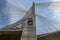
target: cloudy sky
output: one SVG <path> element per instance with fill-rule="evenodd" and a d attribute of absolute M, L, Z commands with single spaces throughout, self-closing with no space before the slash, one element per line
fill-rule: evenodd
<path fill-rule="evenodd" d="M 35 1 L 35 5 L 37 3 L 51 2 L 55 2 L 60 1 L 60 0 L 0 0 L 0 28 L 4 27 L 5 26 L 15 22 L 19 20 L 24 16 L 27 11 L 27 9 L 28 11 L 31 6 L 33 1 L 34 3 Z M 46 18 L 47 19 L 46 21 L 44 18 L 39 19 L 38 16 L 36 20 L 37 20 L 36 23 L 37 34 L 41 34 L 49 32 L 56 31 L 58 28 L 59 30 L 60 29 L 59 24 L 60 22 L 60 18 L 59 20 L 60 16 L 59 12 L 60 13 L 59 11 L 60 9 L 58 5 L 56 6 L 57 5 L 53 6 L 50 6 L 53 4 L 49 3 L 49 5 L 47 6 L 36 6 L 35 8 L 36 14 L 38 14 Z M 51 26 L 52 23 L 57 29 L 53 28 L 55 27 Z M 50 22 L 52 22 L 50 24 L 48 22 Z M 47 22 L 47 20 L 49 21 Z M 58 25 L 56 25 L 57 23 Z M 45 20 L 45 21 L 44 22 L 44 20 Z"/>

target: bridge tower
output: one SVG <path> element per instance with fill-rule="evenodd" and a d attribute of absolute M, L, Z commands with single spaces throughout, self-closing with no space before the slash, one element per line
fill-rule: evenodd
<path fill-rule="evenodd" d="M 29 11 L 27 12 L 25 16 L 28 18 L 23 22 L 25 25 L 23 29 L 21 40 L 37 40 L 36 31 L 36 27 L 35 20 L 36 22 L 35 17 L 35 5 L 33 1 L 33 4 Z"/>

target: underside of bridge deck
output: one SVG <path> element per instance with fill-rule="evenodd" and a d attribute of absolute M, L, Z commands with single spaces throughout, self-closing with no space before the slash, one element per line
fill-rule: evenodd
<path fill-rule="evenodd" d="M 0 40 L 20 40 L 21 39 L 22 31 L 0 31 Z M 50 33 L 39 35 L 37 36 L 37 40 L 60 40 L 60 31 L 56 32 Z"/>
<path fill-rule="evenodd" d="M 41 40 L 60 40 L 60 31 L 56 32 L 54 32 L 49 34 L 48 32 L 48 34 L 38 35 L 38 38 L 36 39 Z"/>
<path fill-rule="evenodd" d="M 0 31 L 0 40 L 20 40 L 22 33 L 22 31 Z"/>

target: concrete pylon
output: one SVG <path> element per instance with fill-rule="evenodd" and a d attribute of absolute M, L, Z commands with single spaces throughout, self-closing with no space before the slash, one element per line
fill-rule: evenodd
<path fill-rule="evenodd" d="M 27 19 L 25 20 L 24 24 L 25 24 L 24 28 L 23 29 L 21 40 L 37 40 L 37 36 L 36 36 L 36 24 L 35 24 L 35 4 L 33 3 L 33 5 L 32 6 L 28 13 L 31 16 L 27 17 Z M 31 15 L 30 14 L 31 14 Z"/>

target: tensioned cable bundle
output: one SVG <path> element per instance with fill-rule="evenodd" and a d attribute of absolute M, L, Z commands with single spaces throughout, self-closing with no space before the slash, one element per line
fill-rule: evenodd
<path fill-rule="evenodd" d="M 35 6 L 50 6 L 48 5 L 52 4 L 52 6 L 56 6 L 57 3 L 57 6 L 60 6 L 60 1 L 56 1 L 58 2 L 46 2 L 40 3 L 36 3 Z"/>
<path fill-rule="evenodd" d="M 55 26 L 51 23 L 44 17 L 36 14 L 37 17 L 39 17 L 39 19 L 43 21 L 43 23 L 44 21 L 46 25 L 47 23 L 46 27 L 47 25 L 50 30 L 49 26 L 52 26 L 54 30 L 55 28 L 56 32 L 58 29 L 55 27 L 57 26 Z M 51 31 L 52 31 L 52 30 L 51 29 Z"/>

